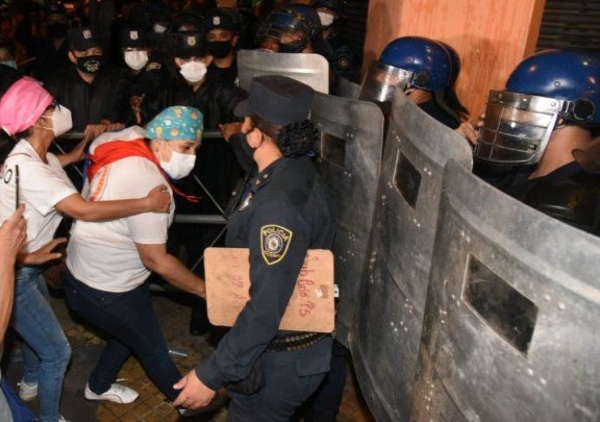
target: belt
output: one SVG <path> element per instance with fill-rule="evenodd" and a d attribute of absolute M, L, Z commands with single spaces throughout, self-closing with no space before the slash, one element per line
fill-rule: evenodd
<path fill-rule="evenodd" d="M 324 338 L 332 335 L 328 333 L 321 333 L 310 332 L 306 333 L 302 333 L 285 335 L 275 337 L 268 346 L 266 350 L 277 351 L 297 351 L 305 349 L 315 344 Z"/>

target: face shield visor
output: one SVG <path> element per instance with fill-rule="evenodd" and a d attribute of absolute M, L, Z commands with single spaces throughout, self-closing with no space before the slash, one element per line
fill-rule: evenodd
<path fill-rule="evenodd" d="M 375 102 L 381 105 L 392 102 L 394 93 L 397 89 L 404 90 L 409 84 L 413 77 L 413 72 L 408 71 L 388 65 L 375 60 L 372 64 L 370 69 L 361 86 L 358 98 L 360 100 Z"/>
<path fill-rule="evenodd" d="M 479 131 L 479 138 L 474 153 L 476 158 L 490 163 L 512 165 L 529 165 L 537 163 L 543 154 L 553 131 L 556 126 L 559 115 L 570 108 L 570 102 L 551 98 L 503 91 L 490 91 L 483 127 Z"/>

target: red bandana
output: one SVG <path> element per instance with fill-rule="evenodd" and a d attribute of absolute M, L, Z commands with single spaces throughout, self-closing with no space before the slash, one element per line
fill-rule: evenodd
<path fill-rule="evenodd" d="M 92 180 L 95 175 L 105 166 L 124 158 L 136 156 L 148 159 L 155 164 L 165 179 L 169 184 L 174 192 L 192 202 L 198 202 L 200 198 L 196 196 L 183 194 L 178 188 L 174 186 L 154 155 L 149 148 L 143 138 L 130 141 L 111 141 L 96 147 L 94 153 L 89 155 L 90 163 L 87 173 L 88 180 Z"/>

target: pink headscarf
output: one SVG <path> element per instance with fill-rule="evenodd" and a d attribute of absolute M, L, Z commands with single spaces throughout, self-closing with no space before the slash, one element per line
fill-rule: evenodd
<path fill-rule="evenodd" d="M 6 92 L 0 100 L 0 127 L 11 136 L 21 132 L 31 127 L 40 117 L 46 109 L 52 103 L 53 98 L 42 86 L 40 82 L 32 78 L 24 77 L 14 83 Z"/>

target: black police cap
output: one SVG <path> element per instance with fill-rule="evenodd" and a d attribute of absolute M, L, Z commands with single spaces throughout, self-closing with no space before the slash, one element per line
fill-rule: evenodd
<path fill-rule="evenodd" d="M 315 90 L 305 84 L 285 76 L 277 75 L 266 75 L 253 78 L 250 85 L 249 97 L 237 105 L 234 112 L 239 117 L 256 115 L 275 124 L 284 125 L 303 121 L 307 119 L 311 108 Z"/>
<path fill-rule="evenodd" d="M 193 32 L 190 31 L 186 32 L 178 33 L 178 45 L 175 51 L 175 57 L 186 59 L 190 57 L 203 57 L 208 54 L 205 42 L 200 32 Z"/>
<path fill-rule="evenodd" d="M 74 49 L 78 51 L 84 51 L 91 48 L 100 47 L 101 45 L 90 27 L 78 27 L 76 28 L 69 28 L 68 33 L 68 39 L 70 46 Z"/>
<path fill-rule="evenodd" d="M 204 27 L 207 32 L 216 29 L 221 29 L 236 32 L 239 30 L 238 25 L 237 25 L 232 12 L 230 12 L 221 8 L 217 8 L 219 9 L 214 9 L 208 12 L 205 17 Z"/>
<path fill-rule="evenodd" d="M 132 28 L 128 29 L 125 29 L 122 34 L 122 48 L 146 48 L 150 47 L 150 43 L 145 30 L 138 28 Z"/>

